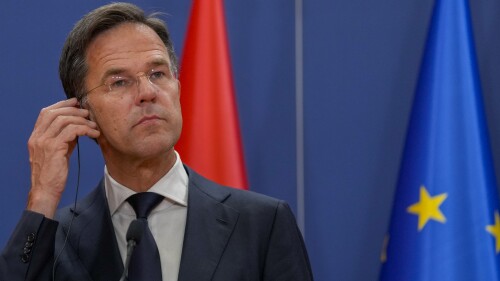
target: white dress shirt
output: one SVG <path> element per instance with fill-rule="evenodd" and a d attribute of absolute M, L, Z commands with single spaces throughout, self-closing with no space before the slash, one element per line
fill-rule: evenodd
<path fill-rule="evenodd" d="M 188 176 L 183 166 L 179 156 L 176 151 L 176 161 L 171 170 L 149 189 L 148 192 L 154 192 L 166 198 L 157 206 L 152 211 L 148 218 L 148 223 L 157 244 L 161 261 L 163 281 L 176 281 L 178 278 L 187 213 L 188 183 Z M 108 172 L 106 166 L 104 170 L 105 176 L 105 188 L 111 216 L 121 256 L 124 263 L 126 258 L 127 248 L 126 233 L 130 224 L 136 217 L 133 207 L 125 200 L 136 192 L 116 182 Z"/>

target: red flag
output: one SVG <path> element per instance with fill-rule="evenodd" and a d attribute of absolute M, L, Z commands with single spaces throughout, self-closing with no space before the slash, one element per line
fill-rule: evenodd
<path fill-rule="evenodd" d="M 192 6 L 180 71 L 181 91 L 181 102 L 183 114 L 183 128 L 181 137 L 176 148 L 184 162 L 206 177 L 221 184 L 244 189 L 248 186 L 241 142 L 237 110 L 234 93 L 230 60 L 226 31 L 222 0 L 207 1 L 201 0 L 194 0 Z"/>

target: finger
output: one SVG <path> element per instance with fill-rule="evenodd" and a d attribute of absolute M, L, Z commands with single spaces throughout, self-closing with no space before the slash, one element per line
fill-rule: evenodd
<path fill-rule="evenodd" d="M 97 129 L 97 124 L 94 122 L 80 117 L 70 116 L 59 116 L 46 131 L 40 134 L 33 134 L 28 141 L 28 148 L 31 156 L 34 152 L 34 150 L 41 149 L 45 149 L 53 146 L 57 147 L 63 143 L 61 142 L 70 142 L 75 140 L 77 136 L 83 135 L 87 135 L 96 139 L 99 135 L 99 131 Z M 63 133 L 62 138 L 58 136 Z M 73 131 L 77 128 L 75 132 Z"/>
<path fill-rule="evenodd" d="M 62 100 L 58 102 L 47 107 L 47 108 L 52 109 L 64 107 L 74 107 L 78 104 L 78 100 L 75 98 L 69 98 L 71 99 Z"/>
<path fill-rule="evenodd" d="M 75 140 L 76 140 L 77 137 L 82 136 L 87 136 L 93 138 L 98 138 L 100 134 L 98 130 L 85 125 L 70 124 L 64 128 L 58 136 L 54 138 L 54 141 L 60 143 L 64 142 L 69 143 Z"/>
<path fill-rule="evenodd" d="M 78 136 L 88 136 L 92 138 L 96 138 L 99 137 L 100 133 L 96 125 L 92 126 L 89 126 L 90 121 L 87 120 L 87 123 L 79 124 L 72 123 L 67 125 L 62 128 L 58 134 L 54 134 L 50 136 L 46 134 L 39 136 L 35 137 L 31 137 L 28 141 L 28 148 L 31 156 L 36 150 L 41 150 L 54 151 L 54 148 L 58 148 L 58 150 L 70 143 L 75 141 Z M 65 154 L 69 153 L 66 150 Z"/>
<path fill-rule="evenodd" d="M 64 107 L 52 108 L 48 107 L 41 110 L 38 118 L 35 124 L 35 127 L 33 133 L 37 134 L 42 133 L 45 131 L 58 116 L 76 116 L 84 118 L 87 118 L 89 114 L 88 110 L 74 107 Z"/>
<path fill-rule="evenodd" d="M 96 129 L 98 125 L 94 122 L 82 117 L 76 116 L 58 115 L 54 120 L 47 129 L 43 133 L 44 136 L 49 138 L 51 137 L 55 137 L 66 127 L 72 124 L 77 125 L 86 125 L 90 127 L 91 128 Z"/>
<path fill-rule="evenodd" d="M 63 129 L 60 134 L 54 137 L 48 138 L 43 137 L 31 140 L 27 143 L 30 149 L 30 155 L 32 155 L 34 151 L 40 150 L 45 151 L 50 151 L 50 154 L 57 153 L 57 151 L 61 152 L 68 157 L 71 153 L 75 143 L 77 137 L 82 136 L 88 136 L 92 138 L 98 138 L 100 134 L 99 130 L 93 129 L 86 125 L 82 125 L 70 124 Z"/>
<path fill-rule="evenodd" d="M 78 104 L 78 102 L 76 98 L 71 98 L 69 99 L 60 101 L 56 103 L 46 107 L 41 110 L 44 111 L 48 111 L 56 109 L 70 107 L 74 107 L 76 108 Z"/>

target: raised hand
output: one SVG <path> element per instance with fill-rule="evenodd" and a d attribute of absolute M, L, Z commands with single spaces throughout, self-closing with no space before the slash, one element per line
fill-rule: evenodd
<path fill-rule="evenodd" d="M 28 200 L 27 209 L 44 214 L 47 218 L 53 218 L 66 184 L 68 173 L 70 156 L 76 145 L 78 136 L 88 136 L 92 138 L 97 138 L 100 134 L 96 123 L 87 119 L 89 113 L 87 109 L 78 108 L 78 101 L 74 98 L 70 99 L 64 100 L 42 109 L 39 115 L 32 133 L 28 142 L 31 170 L 31 187 Z"/>

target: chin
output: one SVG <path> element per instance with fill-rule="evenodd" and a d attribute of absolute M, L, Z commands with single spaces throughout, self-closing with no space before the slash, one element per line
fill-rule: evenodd
<path fill-rule="evenodd" d="M 143 140 L 135 145 L 136 149 L 134 149 L 138 156 L 148 157 L 153 157 L 157 156 L 164 155 L 172 151 L 173 151 L 173 147 L 175 143 L 174 139 L 157 137 L 155 138 L 147 138 Z"/>

